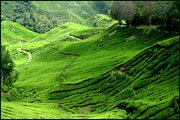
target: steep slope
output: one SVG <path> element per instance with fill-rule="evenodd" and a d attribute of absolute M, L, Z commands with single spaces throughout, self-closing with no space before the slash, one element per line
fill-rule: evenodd
<path fill-rule="evenodd" d="M 82 23 L 82 25 L 91 26 L 93 26 L 98 27 L 96 26 L 101 27 L 109 27 L 113 24 L 118 22 L 117 21 L 113 19 L 106 15 L 102 14 L 97 14 L 89 18 Z"/>
<path fill-rule="evenodd" d="M 178 87 L 179 79 L 179 69 L 177 64 L 179 63 L 179 37 L 176 37 L 160 42 L 144 50 L 137 55 L 132 59 L 124 63 L 119 65 L 112 70 L 108 72 L 97 77 L 86 80 L 81 82 L 71 83 L 65 83 L 58 86 L 53 89 L 50 94 L 50 99 L 55 99 L 59 100 L 59 104 L 48 102 L 50 103 L 33 103 L 21 102 L 2 102 L 2 118 L 120 118 L 145 119 L 149 118 L 164 119 L 168 118 L 171 119 L 178 119 L 179 117 L 178 112 L 179 114 L 179 85 Z M 155 69 L 151 69 L 155 66 Z"/>
<path fill-rule="evenodd" d="M 174 118 L 178 118 L 179 108 L 179 69 L 178 65 L 179 61 L 179 37 L 175 37 L 154 45 L 146 49 L 140 53 L 132 59 L 125 63 L 118 66 L 113 70 L 94 78 L 88 79 L 84 81 L 80 82 L 72 83 L 68 83 L 62 84 L 56 87 L 52 90 L 50 95 L 50 99 L 59 99 L 59 104 L 67 107 L 77 112 L 86 108 L 89 107 L 89 111 L 94 113 L 108 111 L 114 109 L 125 109 L 127 112 L 129 117 L 133 119 L 135 118 L 142 119 L 153 118 L 159 119 Z"/>
<path fill-rule="evenodd" d="M 12 44 L 20 42 L 26 42 L 38 36 L 40 34 L 31 31 L 24 27 L 16 23 L 8 21 L 4 21 L 2 22 L 1 23 L 1 36 L 2 44 Z"/>
<path fill-rule="evenodd" d="M 10 1 L 2 1 L 1 4 L 1 15 L 2 20 L 8 20 L 16 22 L 32 30 L 33 31 L 40 33 L 44 33 L 50 30 L 60 23 L 71 22 L 81 23 L 86 19 L 96 14 L 108 14 L 108 11 L 112 3 L 111 1 Z"/>
<path fill-rule="evenodd" d="M 92 31 L 96 29 L 72 23 L 66 23 L 59 27 L 55 28 L 54 32 L 50 31 L 40 37 L 38 37 L 21 44 L 19 43 L 11 45 L 8 48 L 16 63 L 16 69 L 19 74 L 17 79 L 13 84 L 12 88 L 3 88 L 2 104 L 3 118 L 22 118 L 21 113 L 26 117 L 23 118 L 109 118 L 143 118 L 154 117 L 163 118 L 159 115 L 163 114 L 163 117 L 167 117 L 171 116 L 177 118 L 178 104 L 178 90 L 178 81 L 178 66 L 177 66 L 179 54 L 178 53 L 179 46 L 177 44 L 179 37 L 174 37 L 174 34 L 161 31 L 154 28 L 143 27 L 119 28 L 116 24 L 107 29 L 100 29 L 102 31 L 81 40 L 80 41 L 69 38 L 73 32 L 80 35 L 82 29 Z M 32 59 L 28 64 L 24 64 L 28 56 L 17 50 L 17 48 L 21 48 L 25 51 L 32 53 Z M 171 110 L 170 114 L 165 115 L 159 111 L 165 110 L 165 112 Z M 56 40 L 51 36 L 55 36 L 59 39 L 62 37 L 69 40 Z M 166 75 L 171 74 L 172 80 Z M 41 111 L 48 113 L 46 114 L 41 114 Z M 24 111 L 19 112 L 19 109 L 23 109 Z M 59 33 L 61 37 L 57 37 Z M 72 32 L 67 36 L 70 31 Z M 171 103 L 168 102 L 172 99 Z M 153 113 L 156 109 L 157 111 Z"/>
<path fill-rule="evenodd" d="M 66 23 L 59 25 L 51 30 L 45 33 L 40 35 L 34 39 L 33 39 L 29 42 L 36 41 L 51 41 L 51 42 L 56 40 L 57 41 L 71 41 L 84 40 L 89 37 L 91 37 L 99 33 L 103 32 L 106 28 L 107 26 L 105 27 L 103 26 L 104 24 L 101 25 L 96 27 L 90 26 L 88 26 L 88 24 L 81 25 L 76 23 L 70 22 L 66 22 Z M 111 21 L 108 27 L 109 27 L 116 23 L 113 19 L 109 20 Z M 108 17 L 105 15 L 104 15 L 104 16 Z"/>
<path fill-rule="evenodd" d="M 89 27 L 78 24 L 72 22 L 69 22 L 62 24 L 57 27 L 56 27 L 49 31 L 43 34 L 42 34 L 34 39 L 31 40 L 34 41 L 52 41 L 50 42 L 55 41 L 70 41 L 75 40 L 76 42 L 76 39 L 71 39 L 70 37 L 71 33 L 77 31 L 79 34 L 79 31 L 85 31 L 85 30 L 89 32 L 87 33 L 91 33 L 90 30 L 94 29 L 93 27 Z M 93 31 L 97 31 L 96 29 Z"/>
<path fill-rule="evenodd" d="M 51 1 L 45 2 L 41 1 L 37 2 L 33 1 L 32 4 L 41 9 L 52 13 L 57 13 L 57 12 L 61 13 L 65 12 L 63 13 L 74 15 L 72 14 L 79 16 L 79 18 L 87 18 L 98 13 L 103 13 L 103 12 L 99 10 L 101 10 L 100 8 L 98 11 L 98 2 L 96 1 L 69 1 L 68 3 L 65 1 Z M 105 8 L 106 7 L 111 7 L 109 6 L 113 3 L 111 2 L 101 1 L 103 2 L 99 2 L 99 5 L 104 6 L 104 8 L 103 8 L 101 9 L 106 9 L 104 12 L 105 13 L 109 12 L 107 10 L 109 8 Z"/>
<path fill-rule="evenodd" d="M 133 28 L 121 29 L 115 25 L 107 30 L 82 41 L 68 41 L 64 42 L 60 41 L 52 42 L 41 42 L 25 43 L 22 48 L 27 51 L 31 52 L 33 58 L 29 64 L 25 65 L 17 66 L 16 70 L 20 73 L 18 79 L 14 84 L 15 87 L 18 88 L 24 97 L 28 97 L 33 100 L 35 99 L 46 100 L 47 95 L 51 89 L 53 87 L 63 82 L 65 83 L 81 81 L 97 76 L 108 71 L 113 68 L 118 64 L 122 63 L 130 59 L 142 50 L 147 47 L 157 42 L 173 36 L 172 34 L 160 32 L 161 31 L 153 30 L 149 34 L 143 33 L 142 29 Z M 15 62 L 20 64 L 22 57 L 20 55 L 16 49 L 19 48 L 19 45 L 13 45 L 9 47 L 11 53 L 14 57 Z M 24 56 L 24 63 L 26 62 L 27 56 Z M 68 32 L 63 33 L 67 34 Z"/>

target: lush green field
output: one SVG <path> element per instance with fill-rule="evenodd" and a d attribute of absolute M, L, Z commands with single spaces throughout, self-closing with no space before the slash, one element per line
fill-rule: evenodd
<path fill-rule="evenodd" d="M 178 118 L 179 106 L 179 70 L 178 66 L 179 60 L 179 37 L 175 34 L 159 30 L 155 27 L 151 27 L 146 26 L 126 28 L 121 28 L 112 20 L 110 24 L 106 27 L 102 26 L 92 27 L 92 24 L 87 21 L 82 25 L 70 22 L 61 25 L 43 34 L 38 34 L 30 31 L 14 23 L 5 21 L 1 23 L 2 26 L 1 39 L 4 40 L 1 44 L 8 45 L 8 49 L 16 65 L 15 69 L 19 74 L 17 80 L 14 82 L 12 87 L 0 86 L 3 90 L 1 104 L 2 118 L 133 118 L 140 118 L 144 119 L 149 118 Z M 28 55 L 17 50 L 19 48 L 32 54 L 32 59 L 27 65 Z M 107 17 L 99 15 L 101 19 L 99 23 L 104 25 L 104 21 L 109 20 Z M 9 28 L 15 28 L 16 32 Z"/>
<path fill-rule="evenodd" d="M 96 113 L 91 114 L 87 113 L 86 114 L 82 113 L 74 113 L 71 111 L 54 103 L 36 103 L 18 102 L 2 102 L 2 106 L 1 110 L 2 118 L 9 119 L 28 119 L 26 118 L 33 119 L 72 119 L 90 119 L 101 119 L 114 118 L 118 118 L 122 119 L 127 117 L 126 112 L 123 110 L 118 111 L 116 110 L 105 112 L 100 114 Z M 88 112 L 88 108 L 86 111 Z"/>
<path fill-rule="evenodd" d="M 26 42 L 38 36 L 38 33 L 33 32 L 22 26 L 16 23 L 8 21 L 4 21 L 2 22 L 1 23 L 1 44 L 5 45 L 14 44 L 21 42 Z"/>

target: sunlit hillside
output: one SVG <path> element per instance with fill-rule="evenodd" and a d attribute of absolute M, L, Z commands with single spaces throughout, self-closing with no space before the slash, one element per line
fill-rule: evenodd
<path fill-rule="evenodd" d="M 176 17 L 176 2 L 168 2 L 167 8 L 172 12 L 167 19 L 167 25 L 164 24 L 164 18 L 160 19 L 160 15 L 155 14 L 165 4 L 162 2 L 151 2 L 145 5 L 151 4 L 155 13 L 151 13 L 155 16 L 151 22 L 146 13 L 147 8 L 143 8 L 144 1 L 128 1 L 125 5 L 123 1 L 117 2 L 73 1 L 68 2 L 62 1 L 14 2 L 4 1 L 1 7 L 6 19 L 1 21 L 1 62 L 2 66 L 1 71 L 1 118 L 4 119 L 97 119 L 179 119 L 179 35 L 174 24 L 178 21 Z M 28 15 L 34 15 L 34 12 L 40 10 L 38 14 L 48 18 L 56 18 L 58 21 L 55 26 L 49 26 L 47 30 L 46 28 L 50 24 L 46 21 L 33 21 L 30 29 L 30 23 L 21 25 Z M 12 14 L 20 15 L 19 10 L 24 10 L 28 13 L 26 17 L 18 18 L 14 21 L 10 18 Z M 23 8 L 23 4 L 33 7 L 34 9 L 33 14 Z M 105 13 L 111 10 L 110 15 Z M 67 20 L 62 21 L 61 17 Z M 142 24 L 137 23 L 138 19 Z M 105 9 L 106 5 L 110 7 Z M 20 9 L 16 7 L 20 5 Z M 127 11 L 123 11 L 125 7 Z"/>

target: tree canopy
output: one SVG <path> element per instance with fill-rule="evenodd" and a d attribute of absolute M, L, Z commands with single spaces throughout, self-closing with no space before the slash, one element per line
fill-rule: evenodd
<path fill-rule="evenodd" d="M 11 80 L 11 76 L 13 71 L 14 65 L 13 61 L 12 60 L 8 51 L 7 52 L 7 47 L 3 46 L 1 46 L 1 83 L 4 83 L 2 82 L 7 81 L 10 85 L 12 81 Z"/>
<path fill-rule="evenodd" d="M 179 2 L 175 1 L 115 1 L 112 6 L 111 9 L 111 17 L 118 20 L 120 25 L 120 21 L 123 19 L 125 19 L 130 26 L 132 22 L 133 25 L 147 25 L 151 26 L 152 25 L 160 25 L 168 29 L 177 29 L 179 26 L 179 6 Z"/>

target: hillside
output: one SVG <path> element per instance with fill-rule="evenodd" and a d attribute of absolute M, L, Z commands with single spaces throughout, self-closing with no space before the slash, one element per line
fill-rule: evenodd
<path fill-rule="evenodd" d="M 112 3 L 113 2 L 103 1 L 70 1 L 69 0 L 68 5 L 66 1 L 2 1 L 1 4 L 1 20 L 9 21 L 13 21 L 14 22 L 19 23 L 24 26 L 33 31 L 40 33 L 44 33 L 50 30 L 58 25 L 58 24 L 68 22 L 72 22 L 81 23 L 86 19 L 94 15 L 99 14 L 108 14 L 108 11 Z"/>
<path fill-rule="evenodd" d="M 22 26 L 16 23 L 8 21 L 5 21 L 1 22 L 1 44 L 13 44 L 17 43 L 21 41 L 22 42 L 26 42 L 38 36 L 38 33 L 33 32 Z"/>
<path fill-rule="evenodd" d="M 98 27 L 96 26 L 100 27 L 98 26 L 103 27 L 109 27 L 115 23 L 116 23 L 118 22 L 114 20 L 108 16 L 103 14 L 97 14 L 89 18 L 82 23 L 82 25 L 91 26 L 93 26 Z"/>
<path fill-rule="evenodd" d="M 175 118 L 178 116 L 179 108 L 179 103 L 178 105 L 179 97 L 179 68 L 178 70 L 179 52 L 178 54 L 179 47 L 178 43 L 179 41 L 179 37 L 175 37 L 167 40 L 154 45 L 144 50 L 132 59 L 128 61 L 123 64 L 119 65 L 112 70 L 95 78 L 91 78 L 81 82 L 72 83 L 68 83 L 62 84 L 56 87 L 52 90 L 50 95 L 50 99 L 58 99 L 60 105 L 65 106 L 75 111 L 83 111 L 83 109 L 88 109 L 88 112 L 92 112 L 94 113 L 107 111 L 112 110 L 116 110 L 125 109 L 130 119 L 131 118 L 134 119 L 148 119 L 146 118 L 157 119 Z"/>
<path fill-rule="evenodd" d="M 2 93 L 2 106 L 1 108 L 2 118 L 132 118 L 130 119 L 139 118 L 145 119 L 148 118 L 178 118 L 179 106 L 179 85 L 179 70 L 178 66 L 179 60 L 179 37 L 174 34 L 145 26 L 139 27 L 121 28 L 114 24 L 108 28 L 98 27 L 89 27 L 70 22 L 60 25 L 46 33 L 39 35 L 11 22 L 2 22 L 2 31 L 10 31 L 8 32 L 2 32 L 2 38 L 7 41 L 14 44 L 9 44 L 8 49 L 16 65 L 15 69 L 19 74 L 17 79 L 11 87 L 1 85 Z M 13 32 L 13 37 L 6 37 L 9 32 Z M 17 33 L 12 31 L 15 26 L 17 31 L 22 31 Z M 26 42 L 17 42 L 20 38 Z M 33 57 L 29 61 L 28 53 Z M 12 40 L 17 41 L 12 43 Z"/>
<path fill-rule="evenodd" d="M 98 7 L 97 8 L 98 4 L 103 6 L 104 7 L 110 7 L 111 3 L 112 2 L 101 1 L 103 2 L 97 1 L 69 1 L 69 4 L 65 3 L 67 2 L 61 1 L 57 1 L 53 2 L 55 1 L 44 2 L 42 1 L 38 2 L 33 1 L 32 4 L 37 7 L 43 10 L 54 13 L 60 12 L 60 13 L 62 12 L 73 15 L 74 13 L 74 15 L 78 15 L 78 13 L 80 13 L 79 16 L 83 18 L 87 18 L 98 13 L 105 13 L 109 12 L 106 10 L 107 8 L 102 8 Z M 82 10 L 83 8 L 83 12 Z M 102 10 L 104 9 L 104 11 Z"/>

